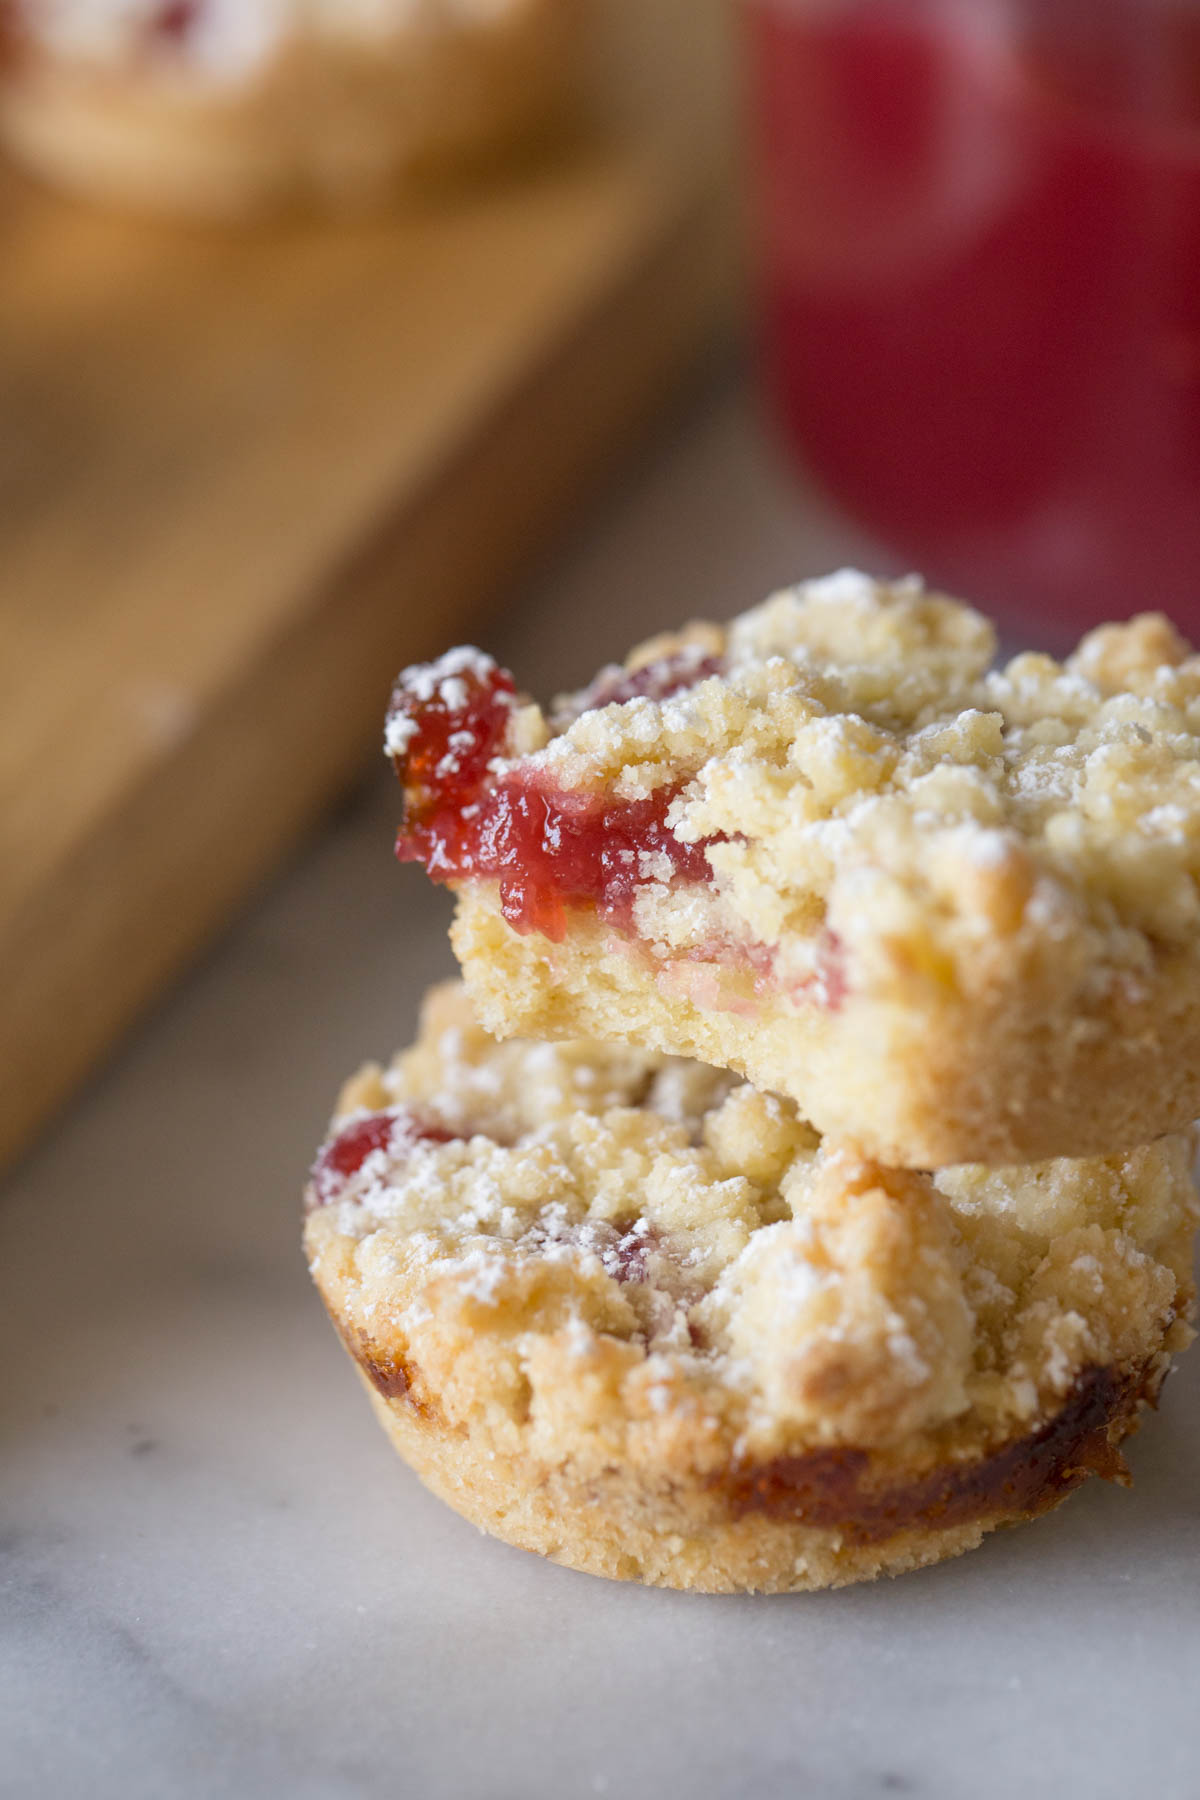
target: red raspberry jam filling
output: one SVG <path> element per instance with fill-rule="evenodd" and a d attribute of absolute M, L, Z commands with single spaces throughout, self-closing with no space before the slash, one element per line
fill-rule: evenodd
<path fill-rule="evenodd" d="M 719 658 L 706 653 L 697 646 L 686 646 L 668 656 L 655 660 L 631 672 L 617 666 L 601 673 L 589 687 L 569 700 L 558 716 L 561 722 L 570 721 L 588 711 L 642 697 L 661 702 L 721 672 L 722 664 Z"/>
<path fill-rule="evenodd" d="M 407 833 L 424 832 L 429 852 L 407 856 L 405 860 L 431 861 L 451 815 L 469 808 L 485 783 L 490 760 L 502 753 L 508 722 L 517 698 L 513 678 L 479 650 L 453 650 L 436 663 L 407 669 L 395 684 L 389 709 L 385 742 L 405 791 Z M 431 863 L 430 872 L 436 879 L 452 879 Z"/>
<path fill-rule="evenodd" d="M 386 740 L 406 795 L 406 817 L 395 848 L 401 862 L 423 862 L 434 881 L 497 878 L 504 918 L 520 933 L 537 931 L 557 942 L 566 938 L 567 908 L 591 907 L 618 929 L 631 932 L 634 900 L 640 887 L 650 881 L 706 882 L 711 879 L 705 845 L 682 843 L 667 825 L 667 814 L 680 789 L 667 786 L 643 800 L 620 800 L 558 788 L 533 775 L 509 769 L 488 780 L 488 765 L 501 751 L 516 692 L 511 677 L 478 651 L 455 651 L 439 663 L 406 671 L 393 693 Z M 715 668 L 709 659 L 671 658 L 613 682 L 602 704 L 644 695 L 661 699 L 692 685 Z"/>
<path fill-rule="evenodd" d="M 841 1009 L 849 993 L 849 981 L 845 946 L 836 932 L 825 927 L 818 938 L 813 975 L 800 987 L 800 997 L 810 999 L 826 1011 L 836 1013 Z"/>
<path fill-rule="evenodd" d="M 310 1205 L 314 1208 L 334 1204 L 371 1155 L 381 1151 L 391 1156 L 397 1156 L 423 1142 L 446 1143 L 453 1141 L 456 1134 L 438 1126 L 420 1120 L 410 1112 L 399 1108 L 361 1115 L 350 1122 L 324 1145 L 311 1172 Z"/>
<path fill-rule="evenodd" d="M 661 1247 L 661 1236 L 645 1219 L 633 1221 L 617 1221 L 613 1228 L 618 1235 L 615 1241 L 602 1252 L 602 1261 L 607 1273 L 619 1283 L 640 1285 L 649 1281 L 647 1261 L 649 1253 Z"/>

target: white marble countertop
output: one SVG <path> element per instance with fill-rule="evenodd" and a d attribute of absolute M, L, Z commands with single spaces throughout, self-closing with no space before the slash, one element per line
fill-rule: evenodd
<path fill-rule="evenodd" d="M 1200 1349 L 1169 1386 L 1160 1415 L 1133 1448 L 1133 1493 L 1093 1484 L 1055 1516 L 942 1568 L 870 1588 L 788 1599 L 711 1599 L 606 1585 L 487 1541 L 426 1495 L 388 1449 L 312 1290 L 298 1250 L 298 1191 L 341 1077 L 409 1036 L 421 987 L 450 969 L 446 898 L 391 862 L 397 798 L 382 770 L 149 1023 L 11 1181 L 0 1210 L 4 1295 L 0 1324 L 0 1793 L 8 1800 L 211 1800 L 214 1796 L 570 1800 L 577 1796 L 927 1796 L 931 1799 L 1200 1794 Z M 537 690 L 579 681 L 640 632 L 755 600 L 774 582 L 867 552 L 851 532 L 795 493 L 765 456 L 741 396 L 722 387 L 695 410 L 488 638 Z"/>

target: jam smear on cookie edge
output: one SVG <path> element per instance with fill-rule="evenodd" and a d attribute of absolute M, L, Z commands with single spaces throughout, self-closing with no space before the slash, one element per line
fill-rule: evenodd
<path fill-rule="evenodd" d="M 633 910 L 639 890 L 652 881 L 707 885 L 713 878 L 706 851 L 720 836 L 686 844 L 673 833 L 667 818 L 683 784 L 667 784 L 644 799 L 626 800 L 560 788 L 520 765 L 492 768 L 503 752 L 509 721 L 518 701 L 514 679 L 482 651 L 466 648 L 403 672 L 392 693 L 385 742 L 405 794 L 405 818 L 395 844 L 399 861 L 422 863 L 435 883 L 496 878 L 503 917 L 513 930 L 561 943 L 567 938 L 569 911 L 590 910 L 626 938 L 637 938 Z M 568 716 L 641 698 L 663 701 L 722 671 L 720 659 L 687 648 L 633 670 L 607 669 L 568 706 Z M 825 929 L 816 938 L 813 975 L 792 984 L 792 999 L 837 1013 L 850 993 L 843 947 L 835 932 Z M 774 953 L 765 945 L 716 943 L 676 959 L 749 970 L 758 993 L 775 984 Z"/>
<path fill-rule="evenodd" d="M 699 883 L 711 880 L 704 843 L 683 844 L 668 826 L 668 813 L 681 788 L 668 785 L 642 800 L 622 800 L 559 788 L 515 768 L 489 776 L 489 764 L 500 754 L 516 694 L 512 677 L 479 651 L 453 651 L 438 663 L 407 670 L 395 687 L 389 712 L 386 743 L 405 791 L 407 812 L 395 848 L 401 862 L 422 862 L 435 882 L 496 877 L 504 919 L 519 933 L 537 932 L 558 943 L 567 937 L 567 908 L 591 908 L 618 930 L 631 935 L 637 890 L 652 879 Z M 662 700 L 719 671 L 715 658 L 681 655 L 662 659 L 634 672 L 603 675 L 584 696 L 585 709 L 645 697 Z"/>
<path fill-rule="evenodd" d="M 418 1117 L 405 1107 L 355 1115 L 330 1137 L 320 1151 L 311 1171 L 309 1195 L 310 1210 L 334 1204 L 371 1155 L 380 1152 L 391 1155 L 421 1143 L 448 1143 L 454 1141 L 458 1134 Z"/>

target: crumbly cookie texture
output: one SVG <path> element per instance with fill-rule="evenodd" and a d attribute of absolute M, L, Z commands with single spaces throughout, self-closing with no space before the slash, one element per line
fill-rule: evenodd
<path fill-rule="evenodd" d="M 824 1145 L 791 1104 L 696 1063 L 591 1043 L 495 1042 L 476 1025 L 458 985 L 431 994 L 417 1045 L 386 1070 L 372 1065 L 349 1084 L 310 1188 L 305 1243 L 314 1278 L 395 1445 L 430 1487 L 476 1524 L 510 1542 L 590 1572 L 706 1591 L 816 1589 L 923 1566 L 976 1545 L 991 1527 L 1048 1510 L 1092 1471 L 1121 1477 L 1117 1447 L 1191 1335 L 1191 1249 L 1197 1214 L 1189 1139 L 1178 1135 L 1112 1158 L 1006 1171 L 964 1166 L 930 1175 L 896 1172 Z"/>
<path fill-rule="evenodd" d="M 514 700 L 488 790 L 551 796 L 569 827 L 591 807 L 638 822 L 659 804 L 666 817 L 641 856 L 626 917 L 581 901 L 548 930 L 512 899 L 512 853 L 501 883 L 490 866 L 450 871 L 460 902 L 453 943 L 483 1021 L 496 1034 L 621 1039 L 730 1068 L 795 1100 L 823 1131 L 890 1165 L 930 1168 L 967 1160 L 998 1164 L 1109 1152 L 1189 1124 L 1200 1105 L 1200 661 L 1161 616 L 1148 615 L 1092 632 L 1065 663 L 1028 653 L 993 671 L 994 632 L 980 615 L 909 580 L 889 585 L 849 571 L 784 592 L 725 627 L 705 625 L 653 642 L 550 713 Z M 398 688 L 391 728 L 402 732 L 410 702 Z"/>
<path fill-rule="evenodd" d="M 218 216 L 248 214 L 303 200 L 355 205 L 378 198 L 404 179 L 459 167 L 543 127 L 560 101 L 576 0 L 12 0 L 5 17 L 9 52 L 0 98 L 0 137 L 36 174 L 101 199 L 158 211 Z"/>

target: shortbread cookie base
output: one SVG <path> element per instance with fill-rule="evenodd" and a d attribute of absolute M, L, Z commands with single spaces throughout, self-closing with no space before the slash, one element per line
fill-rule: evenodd
<path fill-rule="evenodd" d="M 568 30 L 561 0 L 530 0 L 505 29 L 455 31 L 410 53 L 403 39 L 377 52 L 325 44 L 290 47 L 255 80 L 233 89 L 184 79 L 145 78 L 58 61 L 32 50 L 16 55 L 0 89 L 0 140 L 33 175 L 82 197 L 136 211 L 203 219 L 240 218 L 300 205 L 355 209 L 377 203 L 401 187 L 412 187 L 498 156 L 547 128 L 562 101 Z"/>
<path fill-rule="evenodd" d="M 583 914 L 572 920 L 565 943 L 514 931 L 503 919 L 495 884 L 475 883 L 460 889 L 452 941 L 477 1012 L 494 1035 L 570 1039 L 586 1035 L 700 1060 L 803 1100 L 805 1113 L 822 1133 L 890 1166 L 931 1169 L 969 1161 L 1003 1167 L 1061 1157 L 1101 1156 L 1191 1124 L 1200 1083 L 1200 958 L 1167 952 L 1145 981 L 1102 986 L 1087 1004 L 1055 1004 L 1052 970 L 981 958 L 976 989 L 968 999 L 924 991 L 913 1006 L 851 993 L 835 1007 L 738 985 L 728 968 L 685 959 L 670 963 Z"/>
<path fill-rule="evenodd" d="M 1089 1371 L 1056 1418 L 1036 1433 L 998 1446 L 987 1455 L 906 1484 L 874 1469 L 867 1455 L 845 1449 L 706 1473 L 689 1481 L 673 1475 L 655 1484 L 620 1466 L 578 1477 L 569 1462 L 553 1464 L 498 1453 L 482 1427 L 465 1432 L 448 1426 L 402 1390 L 403 1371 L 375 1360 L 361 1344 L 349 1344 L 379 1420 L 399 1454 L 433 1493 L 479 1529 L 498 1539 L 584 1573 L 660 1587 L 708 1593 L 815 1591 L 915 1571 L 971 1551 L 996 1527 L 1032 1520 L 1056 1507 L 1093 1473 L 1119 1478 L 1124 1469 L 1117 1446 L 1137 1428 L 1140 1406 L 1155 1399 L 1169 1361 L 1166 1355 L 1139 1369 Z"/>
<path fill-rule="evenodd" d="M 948 1168 L 929 1175 L 886 1169 L 823 1143 L 789 1103 L 705 1066 L 591 1041 L 498 1043 L 479 1028 L 456 984 L 429 996 L 417 1044 L 385 1070 L 371 1065 L 349 1084 L 308 1188 L 305 1247 L 314 1280 L 397 1448 L 433 1489 L 487 1531 L 582 1569 L 661 1584 L 719 1590 L 821 1587 L 919 1566 L 969 1548 L 995 1525 L 1037 1516 L 1092 1471 L 1121 1478 L 1116 1447 L 1191 1336 L 1196 1199 L 1190 1138 L 1174 1136 L 1112 1158 L 1003 1170 Z"/>
<path fill-rule="evenodd" d="M 405 792 L 398 850 L 460 893 L 455 948 L 485 1023 L 495 1032 L 613 1037 L 735 1069 L 796 1102 L 819 1129 L 893 1166 L 930 1168 L 961 1161 L 1009 1164 L 1110 1153 L 1185 1126 L 1200 1109 L 1200 660 L 1156 614 L 1091 632 L 1064 663 L 1029 653 L 993 670 L 994 634 L 983 618 L 911 580 L 884 585 L 849 571 L 781 593 L 727 625 L 699 624 L 644 645 L 581 691 L 541 708 L 483 653 L 464 648 L 403 674 L 394 691 L 385 740 Z"/>

